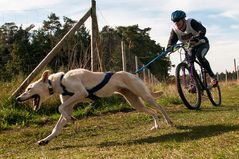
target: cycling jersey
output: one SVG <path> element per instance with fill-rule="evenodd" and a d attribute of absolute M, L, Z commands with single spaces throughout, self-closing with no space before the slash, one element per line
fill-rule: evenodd
<path fill-rule="evenodd" d="M 187 41 L 193 36 L 197 36 L 201 39 L 202 37 L 208 44 L 208 40 L 205 36 L 206 32 L 206 28 L 199 22 L 194 19 L 190 19 L 192 18 L 185 20 L 186 24 L 186 28 L 184 30 L 180 30 L 174 25 L 171 31 L 170 36 L 168 42 L 168 47 L 177 43 L 178 40 L 182 42 L 186 42 Z"/>

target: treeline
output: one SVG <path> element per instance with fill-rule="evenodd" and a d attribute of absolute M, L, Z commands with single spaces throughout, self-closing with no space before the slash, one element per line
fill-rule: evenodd
<path fill-rule="evenodd" d="M 0 81 L 8 81 L 13 79 L 17 75 L 28 75 L 39 63 L 47 54 L 61 39 L 70 29 L 75 23 L 77 22 L 69 18 L 63 16 L 63 22 L 56 14 L 51 13 L 46 20 L 44 20 L 42 25 L 43 26 L 34 31 L 34 26 L 30 25 L 29 27 L 24 28 L 21 26 L 16 26 L 14 22 L 2 25 L 0 29 Z M 127 71 L 134 72 L 135 70 L 135 61 L 134 57 L 136 54 L 142 63 L 147 63 L 159 53 L 162 51 L 162 47 L 149 37 L 150 28 L 141 29 L 136 25 L 131 26 L 121 26 L 114 28 L 106 26 L 100 31 L 101 45 L 100 45 L 103 52 L 103 63 L 106 71 L 117 71 L 122 70 L 121 49 L 121 41 L 123 40 L 125 44 L 125 51 L 127 58 Z M 50 63 L 47 67 L 55 71 L 63 70 L 65 71 L 76 68 L 83 68 L 90 69 L 90 45 L 91 37 L 88 29 L 83 24 L 71 38 L 67 39 L 57 55 Z M 165 58 L 156 62 L 150 67 L 150 71 L 160 80 L 165 80 L 168 76 L 168 72 L 171 67 L 170 59 Z"/>
<path fill-rule="evenodd" d="M 237 75 L 238 75 L 236 71 L 228 72 L 227 70 L 224 74 L 222 71 L 219 75 L 218 73 L 217 76 L 220 81 L 233 80 L 237 80 L 238 79 Z"/>

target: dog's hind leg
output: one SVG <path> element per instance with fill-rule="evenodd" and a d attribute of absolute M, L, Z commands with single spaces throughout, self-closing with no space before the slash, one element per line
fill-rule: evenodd
<path fill-rule="evenodd" d="M 144 106 L 144 105 L 140 99 L 138 99 L 140 98 L 128 90 L 122 89 L 117 92 L 119 93 L 125 98 L 128 103 L 138 111 L 146 113 L 152 116 L 154 120 L 154 125 L 151 129 L 151 130 L 156 129 L 160 128 L 159 127 L 159 120 L 157 114 L 152 110 Z"/>
<path fill-rule="evenodd" d="M 131 91 L 138 96 L 143 100 L 149 104 L 153 106 L 155 106 L 153 107 L 162 114 L 167 123 L 171 126 L 173 125 L 173 124 L 168 115 L 164 109 L 164 108 L 159 105 L 151 94 L 149 90 L 143 85 L 139 83 L 137 84 L 139 85 L 132 85 L 135 87 L 131 87 Z"/>
<path fill-rule="evenodd" d="M 131 91 L 134 94 L 139 97 L 143 100 L 156 108 L 157 111 L 161 111 L 160 112 L 163 116 L 168 124 L 172 126 L 173 124 L 163 107 L 162 107 L 159 105 L 157 103 L 154 98 L 150 92 L 150 91 L 143 82 L 143 81 L 138 78 L 136 78 L 135 76 L 130 78 L 125 79 L 124 84 L 127 85 L 127 89 Z M 134 80 L 131 79 L 135 78 L 134 79 Z"/>
<path fill-rule="evenodd" d="M 168 125 L 173 126 L 173 123 L 166 112 L 165 109 L 158 104 L 150 94 L 149 96 L 145 96 L 141 97 L 144 101 L 148 102 L 149 104 L 154 106 L 159 112 L 161 112 Z"/>

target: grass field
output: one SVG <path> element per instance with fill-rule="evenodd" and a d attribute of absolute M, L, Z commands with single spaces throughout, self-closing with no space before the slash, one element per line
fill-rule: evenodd
<path fill-rule="evenodd" d="M 180 158 L 185 159 L 190 159 L 194 158 L 199 159 L 209 158 L 222 159 L 226 158 L 231 159 L 239 158 L 239 84 L 235 83 L 222 86 L 223 105 L 219 107 L 213 107 L 205 98 L 202 104 L 201 110 L 196 111 L 188 110 L 181 104 L 166 104 L 165 108 L 174 122 L 175 127 L 168 127 L 161 117 L 161 129 L 153 131 L 149 131 L 153 123 L 152 118 L 144 114 L 133 111 L 125 113 L 122 112 L 93 116 L 77 120 L 75 124 L 68 124 L 60 135 L 45 146 L 39 146 L 35 144 L 38 140 L 47 136 L 51 131 L 55 124 L 56 120 L 51 120 L 42 125 L 33 125 L 23 128 L 17 128 L 0 131 L 0 158 L 19 158 L 34 159 L 38 158 L 63 159 L 79 159 L 92 158 L 101 159 L 106 158 L 113 159 L 126 158 L 124 159 L 132 158 L 139 159 L 143 158 L 157 159 L 161 158 L 170 159 Z M 160 104 L 166 103 L 159 100 Z"/>

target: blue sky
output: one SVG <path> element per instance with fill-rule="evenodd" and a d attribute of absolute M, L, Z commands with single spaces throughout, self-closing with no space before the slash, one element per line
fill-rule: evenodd
<path fill-rule="evenodd" d="M 170 20 L 171 12 L 178 9 L 184 10 L 187 14 L 187 18 L 194 18 L 202 22 L 202 23 L 207 29 L 207 37 L 209 38 L 211 47 L 206 57 L 209 61 L 214 72 L 225 72 L 225 70 L 232 71 L 234 70 L 234 60 L 235 58 L 239 66 L 239 52 L 237 48 L 239 47 L 239 4 L 238 0 L 229 0 L 225 1 L 211 0 L 203 0 L 199 1 L 189 0 L 150 0 L 146 1 L 140 0 L 96 0 L 97 10 L 97 16 L 100 30 L 105 24 L 112 27 L 119 26 L 125 26 L 138 24 L 140 28 L 150 27 L 152 29 L 150 33 L 151 38 L 164 47 L 167 43 L 169 33 L 173 24 Z M 48 15 L 52 12 L 61 18 L 65 16 L 78 21 L 90 8 L 91 4 L 91 0 L 39 0 L 35 1 L 31 0 L 0 0 L 0 25 L 6 22 L 16 21 L 18 25 L 23 24 L 24 27 L 34 23 L 37 26 L 41 25 L 43 20 L 46 20 Z M 179 54 L 172 54 L 170 57 L 173 64 L 179 64 Z M 86 26 L 90 26 L 90 22 L 88 19 Z"/>

